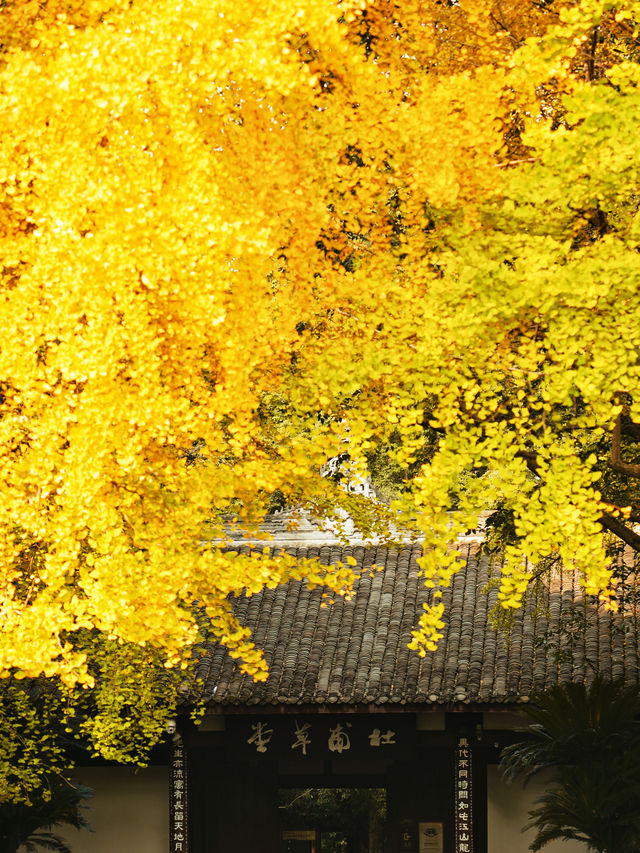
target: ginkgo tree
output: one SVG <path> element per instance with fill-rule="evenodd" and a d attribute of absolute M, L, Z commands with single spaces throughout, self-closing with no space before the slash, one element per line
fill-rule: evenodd
<path fill-rule="evenodd" d="M 63 690 L 97 690 L 93 648 L 139 648 L 171 671 L 187 666 L 205 614 L 209 628 L 255 677 L 266 677 L 262 657 L 231 613 L 228 594 L 302 577 L 344 592 L 352 579 L 351 566 L 324 567 L 260 549 L 247 556 L 228 550 L 229 524 L 256 529 L 276 492 L 325 516 L 345 507 L 367 535 L 406 525 L 425 537 L 424 574 L 434 596 L 413 643 L 423 655 L 437 642 L 442 616 L 440 592 L 458 566 L 454 540 L 486 509 L 496 508 L 505 551 L 500 594 L 507 609 L 520 605 L 533 566 L 556 557 L 580 573 L 586 590 L 614 607 L 606 537 L 614 533 L 637 551 L 640 540 L 632 526 L 639 517 L 640 323 L 638 229 L 639 3 L 584 0 L 575 3 L 471 0 L 451 4 L 373 0 L 276 0 L 260 3 L 148 0 L 5 0 L 0 7 L 0 483 L 0 673 L 11 687 L 43 678 Z M 403 480 L 392 507 L 350 496 L 320 472 L 347 442 L 351 469 L 364 474 L 380 451 Z M 107 725 L 93 728 L 93 748 L 104 746 Z"/>

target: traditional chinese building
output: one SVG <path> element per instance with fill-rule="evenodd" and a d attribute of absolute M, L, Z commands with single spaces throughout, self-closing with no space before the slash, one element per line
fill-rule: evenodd
<path fill-rule="evenodd" d="M 328 563 L 354 558 L 361 573 L 352 598 L 323 606 L 322 591 L 295 581 L 234 602 L 234 610 L 265 652 L 271 673 L 265 683 L 253 683 L 220 646 L 207 647 L 197 672 L 204 686 L 207 713 L 200 728 L 180 719 L 173 740 L 169 784 L 162 768 L 152 768 L 138 778 L 139 796 L 145 796 L 156 823 L 133 846 L 120 843 L 117 850 L 129 853 L 390 853 L 525 853 L 532 836 L 520 835 L 536 792 L 504 785 L 497 766 L 500 750 L 512 737 L 518 709 L 536 692 L 563 681 L 591 679 L 594 670 L 638 684 L 639 625 L 635 618 L 625 620 L 586 604 L 575 581 L 558 575 L 542 611 L 517 612 L 507 638 L 490 627 L 490 612 L 496 601 L 496 590 L 485 591 L 492 575 L 488 559 L 480 554 L 477 536 L 464 541 L 465 564 L 445 594 L 446 626 L 437 651 L 422 658 L 406 646 L 429 593 L 418 577 L 419 545 L 411 544 L 394 549 L 353 544 L 347 547 L 304 529 L 279 538 L 277 546 Z M 107 834 L 81 844 L 86 853 L 107 853 Z M 550 853 L 576 853 L 585 847 L 574 842 L 548 846 Z M 121 771 L 119 795 L 133 782 Z"/>

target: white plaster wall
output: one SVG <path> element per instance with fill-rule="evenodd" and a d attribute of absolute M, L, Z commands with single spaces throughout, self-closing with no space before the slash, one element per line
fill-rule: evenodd
<path fill-rule="evenodd" d="M 524 788 L 519 782 L 508 784 L 503 781 L 500 769 L 491 765 L 488 769 L 488 853 L 527 853 L 536 831 L 530 830 L 525 833 L 520 832 L 529 821 L 528 812 L 533 806 L 533 801 L 545 791 L 545 778 L 536 778 Z M 550 842 L 544 849 L 544 853 L 587 853 L 588 849 L 586 844 L 568 840 Z"/>
<path fill-rule="evenodd" d="M 87 818 L 95 832 L 79 831 L 69 827 L 61 827 L 53 831 L 66 839 L 74 853 L 166 853 L 169 846 L 168 767 L 156 767 L 137 769 L 124 767 L 91 767 L 76 769 L 75 778 L 95 790 L 86 813 Z"/>
<path fill-rule="evenodd" d="M 168 809 L 168 768 L 154 767 L 137 770 L 124 767 L 92 767 L 77 769 L 77 778 L 95 791 L 86 814 L 95 832 L 79 831 L 70 828 L 53 830 L 65 838 L 75 853 L 167 853 L 169 840 Z M 544 791 L 544 780 L 537 779 L 524 789 L 519 783 L 507 784 L 503 781 L 500 769 L 492 765 L 488 769 L 488 853 L 527 853 L 535 832 L 530 830 L 526 834 L 519 831 L 528 821 L 528 811 L 534 800 Z M 545 853 L 587 853 L 586 845 L 571 841 L 556 841 L 544 848 Z"/>

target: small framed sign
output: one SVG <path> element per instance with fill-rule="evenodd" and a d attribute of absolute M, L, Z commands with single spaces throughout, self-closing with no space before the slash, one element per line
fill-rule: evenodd
<path fill-rule="evenodd" d="M 419 822 L 419 853 L 443 853 L 443 822 Z"/>
<path fill-rule="evenodd" d="M 312 841 L 316 841 L 316 830 L 282 830 L 282 840 Z"/>

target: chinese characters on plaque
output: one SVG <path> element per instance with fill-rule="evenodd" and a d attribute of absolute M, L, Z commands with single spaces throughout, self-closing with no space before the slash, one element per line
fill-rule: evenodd
<path fill-rule="evenodd" d="M 455 847 L 456 853 L 473 853 L 472 816 L 472 768 L 471 764 L 472 756 L 468 738 L 462 736 L 458 738 L 456 753 L 455 786 L 455 806 L 456 810 L 455 819 L 456 842 Z"/>
<path fill-rule="evenodd" d="M 331 752 L 336 752 L 339 754 L 351 748 L 351 742 L 348 733 L 343 728 L 342 724 L 338 723 L 336 726 L 330 729 L 328 741 L 328 747 Z M 346 726 L 350 726 L 348 722 Z"/>
<path fill-rule="evenodd" d="M 187 821 L 186 816 L 187 802 L 186 756 L 181 737 L 175 735 L 172 753 L 170 777 L 170 853 L 187 853 Z"/>
<path fill-rule="evenodd" d="M 369 741 L 371 746 L 376 747 L 396 743 L 395 738 L 395 732 L 388 729 L 384 732 L 375 727 L 369 735 Z"/>
<path fill-rule="evenodd" d="M 313 744 L 320 748 L 328 750 L 330 754 L 339 756 L 352 750 L 352 747 L 369 752 L 385 752 L 385 747 L 397 745 L 397 732 L 389 727 L 369 727 L 365 729 L 360 726 L 354 727 L 350 721 L 304 722 L 295 719 L 285 724 L 288 749 L 296 751 L 299 755 L 308 756 Z M 263 754 L 267 753 L 274 734 L 273 724 L 264 720 L 258 720 L 250 724 L 250 732 L 245 742 L 257 752 Z"/>
<path fill-rule="evenodd" d="M 296 720 L 295 727 L 295 739 L 291 746 L 292 750 L 300 746 L 303 755 L 307 755 L 307 747 L 311 742 L 308 732 L 311 727 L 310 723 L 299 724 Z"/>
<path fill-rule="evenodd" d="M 268 727 L 266 723 L 259 721 L 251 726 L 253 733 L 251 737 L 246 741 L 250 744 L 255 744 L 257 752 L 264 753 L 267 751 L 267 747 L 273 735 L 273 729 Z"/>

